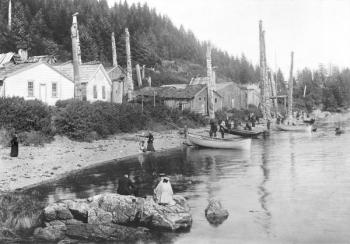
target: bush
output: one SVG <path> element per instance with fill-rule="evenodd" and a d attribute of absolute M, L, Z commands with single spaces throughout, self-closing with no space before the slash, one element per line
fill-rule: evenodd
<path fill-rule="evenodd" d="M 25 146 L 43 146 L 44 144 L 49 142 L 52 141 L 53 137 L 50 135 L 45 134 L 42 132 L 35 131 L 32 131 L 28 132 L 23 132 L 19 134 L 19 141 Z"/>
<path fill-rule="evenodd" d="M 43 131 L 46 133 L 50 133 L 51 127 L 51 113 L 50 108 L 39 100 L 25 100 L 19 97 L 14 97 L 10 98 L 0 98 L 0 127 L 10 129 L 14 129 L 19 132 L 35 130 L 33 131 Z"/>

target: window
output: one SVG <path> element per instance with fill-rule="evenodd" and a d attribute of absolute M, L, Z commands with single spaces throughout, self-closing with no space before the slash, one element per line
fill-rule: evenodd
<path fill-rule="evenodd" d="M 215 98 L 215 103 L 217 103 L 217 98 Z"/>
<path fill-rule="evenodd" d="M 178 105 L 179 109 L 182 110 L 183 110 L 183 104 L 180 102 Z"/>
<path fill-rule="evenodd" d="M 96 99 L 97 99 L 97 87 L 95 84 L 93 87 L 93 98 Z"/>
<path fill-rule="evenodd" d="M 52 83 L 52 97 L 56 98 L 57 96 L 57 83 Z"/>
<path fill-rule="evenodd" d="M 106 97 L 106 95 L 105 86 L 102 86 L 102 99 L 105 99 Z"/>
<path fill-rule="evenodd" d="M 198 100 L 201 100 L 201 97 L 199 97 Z"/>
<path fill-rule="evenodd" d="M 34 82 L 32 81 L 28 81 L 28 97 L 34 97 Z"/>

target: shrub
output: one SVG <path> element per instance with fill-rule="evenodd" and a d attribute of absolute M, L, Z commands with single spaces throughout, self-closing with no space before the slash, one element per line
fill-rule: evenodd
<path fill-rule="evenodd" d="M 37 146 L 43 146 L 44 144 L 49 142 L 52 141 L 53 137 L 42 132 L 35 131 L 31 131 L 29 132 L 23 132 L 19 134 L 19 141 L 25 146 L 32 146 L 30 145 Z"/>
<path fill-rule="evenodd" d="M 19 97 L 13 97 L 11 98 L 0 98 L 0 126 L 8 129 L 13 128 L 19 132 L 24 131 L 28 131 L 32 130 L 39 131 L 45 131 L 45 133 L 50 133 L 51 113 L 50 108 L 39 100 L 25 100 Z"/>

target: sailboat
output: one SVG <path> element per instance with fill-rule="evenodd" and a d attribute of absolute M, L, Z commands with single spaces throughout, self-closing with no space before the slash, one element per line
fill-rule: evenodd
<path fill-rule="evenodd" d="M 292 113 L 293 95 L 293 64 L 294 52 L 291 52 L 291 61 L 290 74 L 288 88 L 289 88 L 288 99 L 288 124 L 276 124 L 276 129 L 281 131 L 285 131 L 304 132 L 311 132 L 312 130 L 312 125 L 310 124 L 304 125 L 306 124 L 297 124 L 294 122 L 292 122 L 293 117 Z"/>

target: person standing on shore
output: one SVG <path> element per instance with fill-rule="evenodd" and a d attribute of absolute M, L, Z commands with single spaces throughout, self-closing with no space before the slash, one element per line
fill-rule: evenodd
<path fill-rule="evenodd" d="M 154 191 L 155 197 L 156 202 L 161 205 L 167 205 L 167 204 L 171 205 L 175 204 L 175 201 L 173 199 L 173 191 L 168 177 L 162 177 L 161 180 L 157 186 Z"/>
<path fill-rule="evenodd" d="M 17 133 L 15 131 L 13 135 L 13 136 L 10 142 L 11 146 L 11 150 L 10 155 L 12 157 L 17 157 L 18 155 L 19 150 L 18 143 Z"/>
<path fill-rule="evenodd" d="M 214 120 L 211 120 L 210 123 L 210 127 L 209 136 L 212 137 L 216 137 L 217 127 L 217 126 Z"/>
<path fill-rule="evenodd" d="M 154 138 L 152 134 L 152 133 L 149 132 L 148 136 L 146 137 L 148 138 L 147 145 L 147 151 L 155 152 L 155 150 L 153 144 Z"/>

